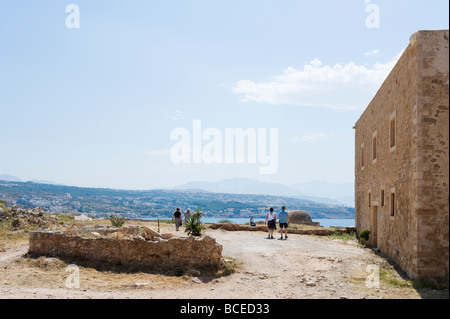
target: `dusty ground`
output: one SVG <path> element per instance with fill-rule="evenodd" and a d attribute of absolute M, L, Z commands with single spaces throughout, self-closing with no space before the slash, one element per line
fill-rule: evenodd
<path fill-rule="evenodd" d="M 221 230 L 208 230 L 207 234 L 223 245 L 223 257 L 234 260 L 238 265 L 234 274 L 218 278 L 187 275 L 179 277 L 170 274 L 126 273 L 117 273 L 80 266 L 80 289 L 66 289 L 66 280 L 70 273 L 66 271 L 67 263 L 55 258 L 44 258 L 33 259 L 25 256 L 28 248 L 26 241 L 18 242 L 7 247 L 4 252 L 0 252 L 0 298 L 205 298 L 238 299 L 265 298 L 287 299 L 316 298 L 448 298 L 448 290 L 418 289 L 413 288 L 412 283 L 403 279 L 385 259 L 375 254 L 369 249 L 359 247 L 355 241 L 346 241 L 324 237 L 297 235 L 289 235 L 288 240 L 279 240 L 278 234 L 272 239 L 266 239 L 266 233 L 258 232 L 229 232 Z M 365 268 L 370 265 L 376 265 L 380 268 L 381 279 L 380 288 L 366 288 L 366 278 L 369 274 Z M 163 225 L 164 231 L 173 229 L 173 225 Z M 184 233 L 172 231 L 178 235 Z"/>

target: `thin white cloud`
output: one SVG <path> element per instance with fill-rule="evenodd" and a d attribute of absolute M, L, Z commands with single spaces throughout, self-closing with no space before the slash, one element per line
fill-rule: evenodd
<path fill-rule="evenodd" d="M 281 75 L 274 76 L 270 82 L 257 82 L 249 80 L 243 80 L 236 82 L 231 91 L 238 95 L 241 102 L 249 102 L 266 103 L 274 105 L 288 104 L 315 107 L 325 107 L 344 110 L 356 110 L 365 108 L 397 62 L 402 52 L 393 59 L 385 63 L 376 63 L 370 66 L 358 65 L 353 62 L 331 66 L 323 65 L 321 61 L 317 59 L 305 64 L 302 70 L 291 67 L 286 68 Z"/>
<path fill-rule="evenodd" d="M 369 51 L 364 53 L 364 56 L 369 57 L 380 57 L 382 55 L 380 51 L 376 49 L 375 49 L 371 51 Z"/>

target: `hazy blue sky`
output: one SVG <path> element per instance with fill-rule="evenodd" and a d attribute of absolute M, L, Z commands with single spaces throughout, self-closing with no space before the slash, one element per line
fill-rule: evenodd
<path fill-rule="evenodd" d="M 71 185 L 139 189 L 168 187 L 196 180 L 214 181 L 227 178 L 242 177 L 287 184 L 318 180 L 333 182 L 352 182 L 354 174 L 354 134 L 352 127 L 379 87 L 414 32 L 425 29 L 448 29 L 448 1 L 386 0 L 307 1 L 293 0 L 169 0 L 162 1 L 134 0 L 122 1 L 62 0 L 40 1 L 1 0 L 0 9 L 0 174 L 11 174 L 23 179 L 43 179 Z M 277 174 L 259 175 L 258 164 L 173 164 L 168 151 L 176 143 L 168 138 L 174 128 L 185 128 L 192 132 L 193 120 L 201 120 L 203 128 L 214 127 L 224 132 L 225 128 L 279 128 L 279 161 Z M 80 28 L 66 28 L 66 6 L 73 3 L 80 8 Z M 380 27 L 368 28 L 365 21 L 374 11 L 365 12 L 371 4 L 379 7 Z"/>

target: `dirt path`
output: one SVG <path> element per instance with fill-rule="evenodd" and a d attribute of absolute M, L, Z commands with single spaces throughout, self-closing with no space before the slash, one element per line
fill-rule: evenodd
<path fill-rule="evenodd" d="M 3 253 L 0 253 L 0 268 L 5 265 L 9 263 L 13 260 L 22 256 L 27 253 L 28 249 L 28 244 L 23 244 L 25 245 L 19 245 L 12 248 Z"/>
<path fill-rule="evenodd" d="M 296 299 L 312 297 L 317 298 L 344 297 L 361 298 L 361 294 L 355 292 L 350 294 L 343 283 L 343 271 L 349 264 L 349 260 L 355 261 L 362 251 L 351 245 L 329 241 L 324 242 L 319 238 L 308 236 L 290 235 L 288 240 L 266 239 L 266 234 L 262 233 L 242 232 L 225 232 L 217 231 L 213 236 L 224 246 L 223 255 L 231 257 L 243 262 L 238 273 L 230 277 L 221 279 L 217 282 L 207 283 L 202 289 L 195 287 L 188 292 L 196 295 L 200 298 L 290 298 Z"/>
<path fill-rule="evenodd" d="M 0 285 L 0 298 L 201 298 L 212 299 L 216 298 L 229 299 L 274 298 L 278 299 L 323 298 L 374 298 L 389 297 L 393 292 L 383 287 L 377 290 L 360 289 L 364 284 L 351 282 L 347 279 L 355 273 L 364 274 L 360 281 L 365 281 L 365 268 L 375 262 L 383 262 L 380 257 L 376 256 L 369 250 L 358 247 L 355 242 L 347 242 L 312 236 L 292 235 L 286 240 L 279 240 L 277 235 L 275 239 L 267 239 L 264 232 L 230 232 L 219 230 L 209 230 L 207 234 L 223 245 L 223 256 L 233 258 L 241 263 L 237 272 L 229 276 L 217 279 L 193 277 L 188 284 L 180 288 L 152 289 L 151 283 L 141 288 L 100 291 L 84 289 L 82 280 L 80 289 L 53 288 Z M 0 267 L 4 266 L 26 253 L 26 247 L 21 246 L 5 253 L 0 253 Z M 421 298 L 413 290 L 406 298 Z"/>

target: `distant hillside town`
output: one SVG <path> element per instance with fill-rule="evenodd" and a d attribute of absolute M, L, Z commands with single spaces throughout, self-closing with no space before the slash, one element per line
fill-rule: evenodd
<path fill-rule="evenodd" d="M 10 206 L 15 204 L 28 208 L 40 207 L 47 211 L 58 213 L 77 214 L 85 214 L 91 217 L 108 217 L 112 214 L 133 218 L 147 218 L 151 217 L 170 218 L 177 206 L 184 210 L 188 208 L 194 209 L 198 206 L 207 217 L 233 218 L 265 217 L 269 208 L 285 206 L 290 210 L 305 210 L 313 219 L 335 219 L 354 218 L 355 211 L 352 207 L 330 204 L 295 198 L 279 196 L 239 194 L 213 193 L 204 191 L 184 190 L 158 190 L 140 191 L 88 188 L 26 182 L 0 181 L 0 199 L 4 201 Z"/>

